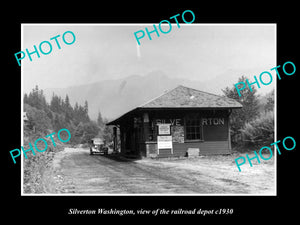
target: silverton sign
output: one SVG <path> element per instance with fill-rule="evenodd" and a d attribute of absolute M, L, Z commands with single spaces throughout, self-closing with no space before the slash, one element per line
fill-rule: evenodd
<path fill-rule="evenodd" d="M 171 124 L 173 126 L 180 126 L 181 124 L 181 119 L 156 119 L 155 122 L 157 124 Z"/>
<path fill-rule="evenodd" d="M 224 125 L 225 123 L 225 119 L 223 118 L 202 118 L 202 125 Z M 154 120 L 155 124 L 171 124 L 173 126 L 181 126 L 182 124 L 181 120 L 183 119 L 156 119 Z"/>
<path fill-rule="evenodd" d="M 224 125 L 224 118 L 202 118 L 202 125 Z"/>

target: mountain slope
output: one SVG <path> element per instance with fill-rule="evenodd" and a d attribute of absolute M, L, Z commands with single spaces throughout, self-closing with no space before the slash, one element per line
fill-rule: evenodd
<path fill-rule="evenodd" d="M 50 102 L 53 93 L 60 96 L 64 99 L 67 93 L 73 106 L 77 102 L 82 105 L 86 99 L 89 105 L 89 114 L 92 119 L 96 119 L 99 111 L 101 112 L 102 116 L 107 118 L 112 119 L 124 113 L 161 94 L 165 91 L 173 88 L 181 84 L 203 90 L 202 83 L 182 79 L 170 78 L 160 71 L 156 71 L 150 73 L 145 76 L 136 75 L 132 75 L 120 80 L 107 80 L 85 85 L 73 86 L 66 88 L 56 88 L 43 90 L 47 100 Z"/>

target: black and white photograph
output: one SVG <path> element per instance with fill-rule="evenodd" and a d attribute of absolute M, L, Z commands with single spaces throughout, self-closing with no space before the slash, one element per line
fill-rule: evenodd
<path fill-rule="evenodd" d="M 1 116 L 3 127 L 2 138 L 3 144 L 2 167 L 4 196 L 2 215 L 5 221 L 28 223 L 95 223 L 132 222 L 136 219 L 146 222 L 195 222 L 203 224 L 229 220 L 244 221 L 267 221 L 297 217 L 297 208 L 293 202 L 297 195 L 298 152 L 296 143 L 298 130 L 297 89 L 297 44 L 296 7 L 291 3 L 264 4 L 260 3 L 202 2 L 194 6 L 167 2 L 166 6 L 152 2 L 123 2 L 110 4 L 99 2 L 62 2 L 56 3 L 8 2 L 3 15 L 2 46 L 3 63 Z"/>
<path fill-rule="evenodd" d="M 185 21 L 179 16 L 177 24 L 173 19 L 162 23 L 86 23 L 62 24 L 25 23 L 21 25 L 21 50 L 15 55 L 17 68 L 21 64 L 21 102 L 22 148 L 10 152 L 12 164 L 21 162 L 21 196 L 220 196 L 277 196 L 277 171 L 276 162 L 279 154 L 276 148 L 276 99 L 278 76 L 276 69 L 280 70 L 281 77 L 293 74 L 296 65 L 291 61 L 277 62 L 277 23 L 193 23 L 188 11 Z M 282 142 L 287 150 L 292 149 L 295 139 L 287 136 Z"/>

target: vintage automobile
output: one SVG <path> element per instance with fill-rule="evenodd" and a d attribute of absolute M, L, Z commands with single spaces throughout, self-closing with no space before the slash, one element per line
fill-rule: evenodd
<path fill-rule="evenodd" d="M 101 153 L 105 155 L 109 154 L 108 153 L 108 148 L 105 143 L 105 141 L 100 138 L 95 138 L 91 139 L 91 140 L 89 144 L 90 144 L 90 155 L 93 155 L 95 153 Z"/>

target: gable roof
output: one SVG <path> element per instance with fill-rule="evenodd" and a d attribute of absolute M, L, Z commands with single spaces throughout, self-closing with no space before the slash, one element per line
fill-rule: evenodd
<path fill-rule="evenodd" d="M 175 88 L 165 92 L 161 95 L 147 102 L 124 114 L 118 118 L 106 124 L 111 125 L 115 124 L 123 117 L 138 109 L 160 109 L 158 108 L 167 109 L 175 109 L 184 108 L 191 109 L 195 108 L 202 109 L 215 109 L 242 108 L 242 105 L 234 99 L 205 92 L 179 85 Z"/>
<path fill-rule="evenodd" d="M 156 98 L 151 100 L 140 106 L 140 108 L 240 108 L 243 106 L 235 100 L 230 98 L 209 93 L 190 88 L 180 85 L 173 89 L 164 93 Z"/>

